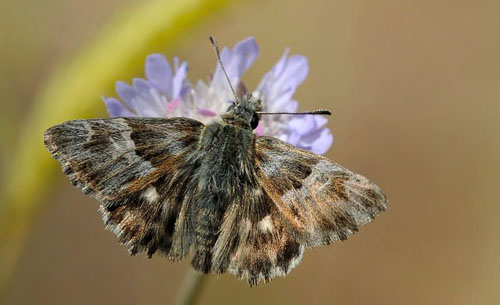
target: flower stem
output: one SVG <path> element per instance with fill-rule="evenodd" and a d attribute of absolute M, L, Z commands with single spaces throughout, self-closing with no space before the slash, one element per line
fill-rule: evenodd
<path fill-rule="evenodd" d="M 180 292 L 177 297 L 175 305 L 195 305 L 197 302 L 202 292 L 204 286 L 206 282 L 207 276 L 204 275 L 196 271 L 190 268 L 186 273 Z"/>

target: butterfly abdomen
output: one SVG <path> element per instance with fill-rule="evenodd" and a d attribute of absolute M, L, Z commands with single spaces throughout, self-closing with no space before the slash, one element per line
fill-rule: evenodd
<path fill-rule="evenodd" d="M 206 126 L 201 137 L 199 150 L 204 152 L 203 160 L 196 174 L 198 182 L 198 196 L 194 206 L 194 214 L 193 219 L 195 238 L 195 253 L 192 264 L 195 269 L 207 273 L 213 270 L 212 256 L 214 246 L 221 231 L 220 227 L 227 209 L 234 202 L 240 200 L 242 186 L 252 177 L 248 168 L 252 166 L 252 158 L 254 154 L 254 134 L 249 130 L 245 130 L 235 126 L 227 124 L 214 123 Z M 221 267 L 217 266 L 219 272 Z"/>

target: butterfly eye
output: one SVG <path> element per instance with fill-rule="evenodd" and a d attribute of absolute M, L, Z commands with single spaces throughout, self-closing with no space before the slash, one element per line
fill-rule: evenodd
<path fill-rule="evenodd" d="M 257 114 L 254 114 L 253 116 L 250 124 L 252 129 L 258 128 L 257 127 L 259 122 L 259 118 Z"/>

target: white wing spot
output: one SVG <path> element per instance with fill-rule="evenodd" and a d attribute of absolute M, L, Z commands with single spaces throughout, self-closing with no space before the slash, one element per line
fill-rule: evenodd
<path fill-rule="evenodd" d="M 121 134 L 121 135 L 125 141 L 125 147 L 123 148 L 127 149 L 132 150 L 136 148 L 134 141 L 131 139 L 131 135 L 132 131 L 130 130 L 126 131 L 122 131 Z"/>
<path fill-rule="evenodd" d="M 93 129 L 91 128 L 90 124 L 85 122 L 84 124 L 86 129 L 88 132 L 86 140 L 87 143 L 90 143 L 92 139 L 92 137 L 95 133 Z"/>
<path fill-rule="evenodd" d="M 159 196 L 154 186 L 150 186 L 143 192 L 143 196 L 148 202 L 153 203 L 157 200 Z"/>
<path fill-rule="evenodd" d="M 274 228 L 272 221 L 271 215 L 268 215 L 259 221 L 257 225 L 261 232 L 268 233 L 273 233 L 271 232 L 275 229 Z"/>

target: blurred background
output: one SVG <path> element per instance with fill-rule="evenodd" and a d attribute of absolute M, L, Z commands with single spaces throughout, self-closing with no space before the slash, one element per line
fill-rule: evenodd
<path fill-rule="evenodd" d="M 253 288 L 231 276 L 210 276 L 199 304 L 500 304 L 500 244 L 498 234 L 500 155 L 500 1 L 425 0 L 333 1 L 320 0 L 214 1 L 219 4 L 203 4 L 196 14 L 185 14 L 173 25 L 149 25 L 133 20 L 149 1 L 119 0 L 3 0 L 0 15 L 0 112 L 2 201 L 0 207 L 3 244 L 3 291 L 1 302 L 9 304 L 172 304 L 189 263 L 172 263 L 163 258 L 130 257 L 111 232 L 104 230 L 96 202 L 71 185 L 43 147 L 42 132 L 46 127 L 72 118 L 107 116 L 99 95 L 113 95 L 114 82 L 144 76 L 143 65 L 146 55 L 157 51 L 189 61 L 189 79 L 207 78 L 217 62 L 207 38 L 212 33 L 221 45 L 231 45 L 253 34 L 260 46 L 260 57 L 243 78 L 249 88 L 255 88 L 263 74 L 279 59 L 285 46 L 309 58 L 310 74 L 296 94 L 301 109 L 329 108 L 334 114 L 328 123 L 336 139 L 326 156 L 350 169 L 372 178 L 389 197 L 389 209 L 348 241 L 307 251 L 301 264 L 288 276 Z M 181 2 L 165 0 L 157 14 L 169 18 L 174 10 L 168 7 Z M 113 66 L 106 66 L 107 59 L 117 56 L 120 61 Z M 185 1 L 186 10 L 195 9 L 194 1 Z M 60 93 L 72 89 L 76 97 Z M 77 92 L 88 92 L 83 102 Z M 160 21 L 155 14 L 149 22 Z"/>

